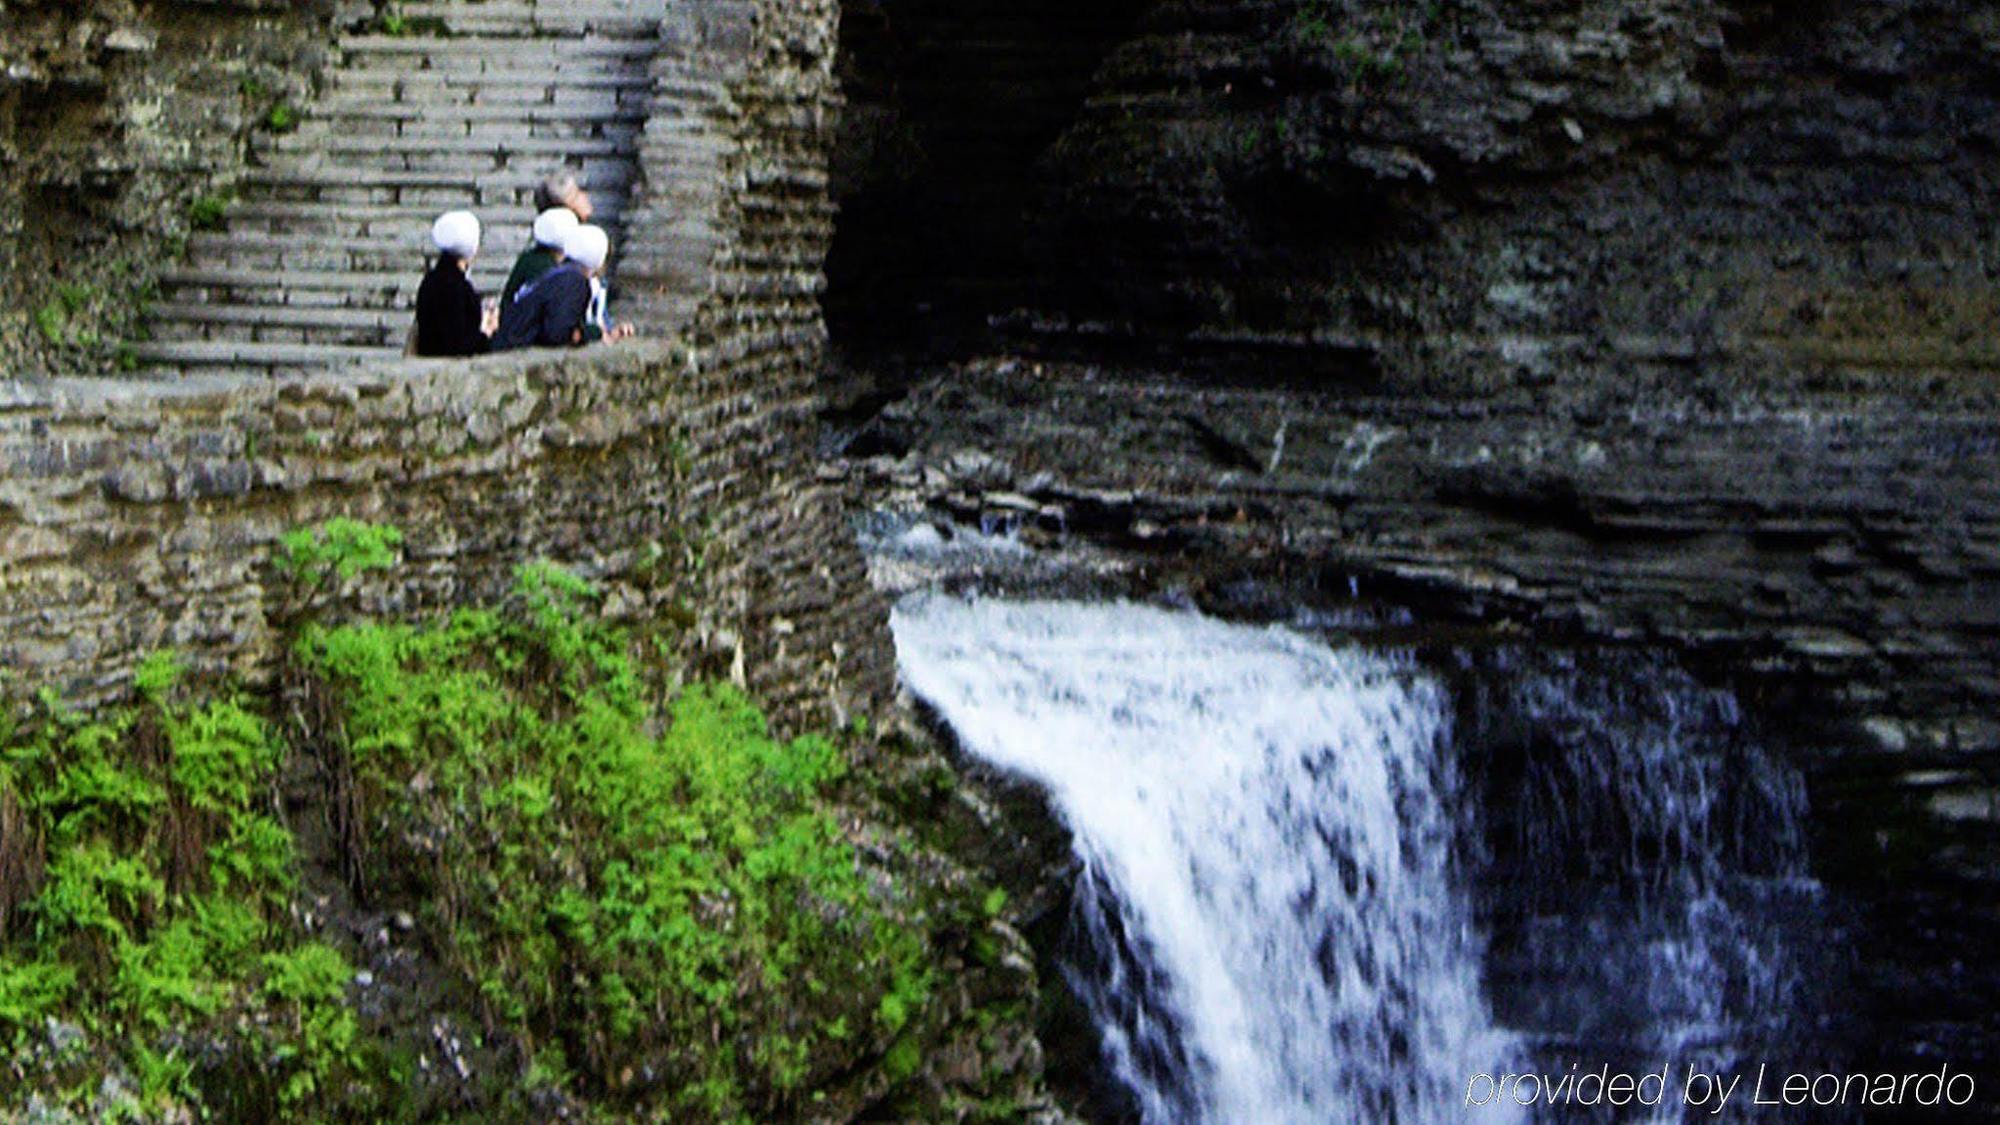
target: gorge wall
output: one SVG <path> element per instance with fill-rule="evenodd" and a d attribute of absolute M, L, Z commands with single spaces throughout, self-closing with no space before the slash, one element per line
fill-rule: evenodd
<path fill-rule="evenodd" d="M 1018 354 L 1123 366 L 1122 380 L 1069 365 L 981 367 L 927 387 L 872 429 L 867 448 L 1000 453 L 1016 491 L 1138 489 L 1203 514 L 1250 512 L 1272 539 L 1326 560 L 1534 605 L 1534 612 L 1606 634 L 1740 645 L 1807 670 L 1891 744 L 1980 753 L 1998 746 L 1995 595 L 2000 532 L 1994 433 L 2000 232 L 1990 208 L 2000 80 L 2000 18 L 1985 4 L 1908 0 L 1782 5 L 1683 0 L 1542 3 L 1189 0 L 1064 12 L 993 3 L 960 20 L 941 5 L 883 0 L 851 6 L 845 221 L 834 249 L 829 311 L 855 372 L 829 384 L 835 398 L 903 385 L 891 355 Z M 998 208 L 1019 267 L 985 288 L 961 281 L 991 258 L 946 252 L 955 227 L 870 225 L 888 197 L 979 223 Z M 929 92 L 942 70 L 1019 108 L 1020 131 L 973 134 L 975 114 Z M 859 247 L 914 244 L 890 283 Z M 843 310 L 873 303 L 887 312 L 843 335 Z M 1052 41 L 1102 44 L 1094 59 L 1075 49 L 1027 64 Z M 934 294 L 927 313 L 894 304 L 901 290 Z"/>
<path fill-rule="evenodd" d="M 835 499 L 808 462 L 824 333 L 815 297 L 832 218 L 823 193 L 833 89 L 831 10 L 826 5 L 723 0 L 674 6 L 655 71 L 664 90 L 679 70 L 703 75 L 645 143 L 653 155 L 698 152 L 644 204 L 702 233 L 673 247 L 703 255 L 699 270 L 659 249 L 635 253 L 689 320 L 673 337 L 630 347 L 457 362 L 406 361 L 354 373 L 276 381 L 217 377 L 164 384 L 81 378 L 0 382 L 0 656 L 19 689 L 48 684 L 81 702 L 117 694 L 147 651 L 174 646 L 197 668 L 259 678 L 270 672 L 287 596 L 269 559 L 281 533 L 337 515 L 396 524 L 407 534 L 407 561 L 394 580 L 359 592 L 363 608 L 398 615 L 498 596 L 515 564 L 544 556 L 596 580 L 616 617 L 675 620 L 696 666 L 748 680 L 788 718 L 837 719 L 884 700 L 892 667 L 880 606 L 868 592 Z"/>
<path fill-rule="evenodd" d="M 844 33 L 850 109 L 836 166 L 846 214 L 832 253 L 828 310 L 842 359 L 827 387 L 862 496 L 913 494 L 958 520 L 1093 536 L 1138 552 L 1182 591 L 1285 576 L 1332 600 L 1359 586 L 1504 635 L 1663 647 L 1742 686 L 1753 708 L 1790 732 L 1812 785 L 1819 872 L 1858 908 L 1859 1006 L 1879 1016 L 1873 1049 L 1886 1056 L 1992 1058 L 1989 1008 L 2000 981 L 1979 950 L 2000 875 L 2000 243 L 1993 203 L 2000 132 L 2000 10 L 1966 0 L 1839 0 L 1794 4 L 1701 0 L 1442 0 L 1185 0 L 1055 7 L 850 0 Z M 948 74 L 980 97 L 936 97 Z"/>

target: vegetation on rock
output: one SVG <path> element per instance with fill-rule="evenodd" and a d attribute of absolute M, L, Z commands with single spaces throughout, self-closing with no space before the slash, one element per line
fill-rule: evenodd
<path fill-rule="evenodd" d="M 810 1084 L 821 1044 L 866 1034 L 894 1035 L 929 989 L 922 935 L 890 919 L 874 901 L 851 847 L 817 798 L 844 770 L 838 745 L 822 735 L 775 741 L 755 707 L 731 686 L 697 685 L 657 705 L 623 635 L 593 618 L 588 585 L 550 566 L 522 569 L 512 597 L 502 609 L 461 611 L 434 627 L 371 623 L 304 629 L 296 654 L 337 721 L 341 742 L 322 749 L 351 774 L 371 845 L 361 878 L 368 895 L 417 904 L 425 927 L 443 936 L 443 957 L 477 992 L 484 1024 L 515 1039 L 531 1062 L 531 1083 L 636 1109 L 718 1119 L 778 1112 Z"/>
<path fill-rule="evenodd" d="M 265 723 L 236 696 L 190 702 L 171 657 L 161 656 L 140 670 L 138 704 L 93 718 L 74 714 L 45 698 L 40 718 L 27 732 L 0 731 L 0 980 L 0 1072 L 11 1103 L 94 1119 L 157 1118 L 179 1107 L 249 1117 L 373 1098 L 381 1092 L 344 992 L 352 973 L 341 951 L 299 932 L 286 913 L 297 882 L 292 835 L 276 814 L 275 781 L 284 751 Z"/>
<path fill-rule="evenodd" d="M 939 1042 L 949 1043 L 963 1090 L 944 1102 L 989 1119 L 1019 1095 L 1014 1072 L 980 1058 L 1037 1059 L 1019 1037 L 1032 976 L 980 977 L 1004 958 L 993 918 L 1005 900 L 881 820 L 890 813 L 848 774 L 849 736 L 773 737 L 755 703 L 729 684 L 674 687 L 625 632 L 601 620 L 590 585 L 551 564 L 523 566 L 502 603 L 422 623 L 329 620 L 347 581 L 395 565 L 401 540 L 395 529 L 345 520 L 284 536 L 276 561 L 299 609 L 278 724 L 240 694 L 188 687 L 171 655 L 145 664 L 131 705 L 81 717 L 48 696 L 27 722 L 0 728 L 0 1106 L 65 1119 L 539 1119 L 559 1109 L 573 1118 L 727 1121 L 849 1114 L 866 1104 L 938 1107 L 938 1092 L 905 1096 Z M 388 916 L 410 935 L 393 951 L 367 934 Z M 936 985 L 973 961 L 942 1005 Z M 459 1038 L 482 1065 L 461 1066 Z"/>

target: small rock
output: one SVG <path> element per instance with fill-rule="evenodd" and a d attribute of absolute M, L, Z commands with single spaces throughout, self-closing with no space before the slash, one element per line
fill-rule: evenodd
<path fill-rule="evenodd" d="M 376 981 L 372 972 L 368 970 L 359 970 L 354 977 L 354 983 L 361 988 L 368 988 L 373 986 Z"/>
<path fill-rule="evenodd" d="M 405 911 L 397 911 L 392 916 L 392 923 L 398 931 L 407 933 L 414 929 L 415 921 L 412 915 Z"/>
<path fill-rule="evenodd" d="M 45 1033 L 50 1050 L 60 1054 L 84 1040 L 86 1034 L 80 1027 L 45 1016 L 46 1022 Z"/>
<path fill-rule="evenodd" d="M 104 48 L 111 51 L 130 53 L 152 52 L 156 44 L 156 37 L 141 30 L 129 28 L 120 28 L 107 35 L 102 43 Z"/>
<path fill-rule="evenodd" d="M 1890 718 L 1878 716 L 1864 720 L 1861 725 L 1863 729 L 1881 750 L 1893 753 L 1901 753 L 1908 749 L 1910 742 L 1909 733 L 1902 723 Z"/>

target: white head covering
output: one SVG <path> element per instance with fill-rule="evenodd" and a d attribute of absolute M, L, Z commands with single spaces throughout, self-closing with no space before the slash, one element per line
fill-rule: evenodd
<path fill-rule="evenodd" d="M 581 224 L 565 238 L 563 248 L 566 257 L 589 270 L 601 269 L 608 255 L 609 247 L 608 234 L 601 228 L 595 225 Z"/>
<path fill-rule="evenodd" d="M 540 246 L 557 249 L 563 248 L 570 233 L 581 224 L 573 211 L 566 207 L 556 207 L 543 211 L 533 222 L 533 240 Z"/>
<path fill-rule="evenodd" d="M 435 222 L 432 229 L 432 240 L 440 251 L 462 258 L 471 258 L 477 254 L 481 237 L 481 228 L 478 219 L 470 211 L 452 211 L 441 215 Z"/>

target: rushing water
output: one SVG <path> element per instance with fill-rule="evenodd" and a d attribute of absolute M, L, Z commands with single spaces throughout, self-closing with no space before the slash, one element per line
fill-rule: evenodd
<path fill-rule="evenodd" d="M 1247 627 L 1131 605 L 1013 604 L 926 598 L 899 607 L 894 627 L 908 685 L 940 711 L 972 753 L 1041 782 L 1072 829 L 1083 872 L 1079 906 L 1104 963 L 1102 973 L 1073 982 L 1100 1025 L 1108 1060 L 1150 1120 L 1293 1122 L 1418 1120 L 1455 1097 L 1470 1070 L 1491 1069 L 1505 1052 L 1481 998 L 1472 913 L 1450 868 L 1454 780 L 1442 748 L 1447 719 L 1440 688 L 1411 665 L 1353 651 L 1339 652 L 1281 629 Z"/>
<path fill-rule="evenodd" d="M 1039 783 L 1072 831 L 1080 869 L 1074 917 L 1089 953 L 1062 968 L 1097 1026 L 1107 1067 L 1147 1122 L 1415 1122 L 1464 1119 L 1469 1076 L 1524 1068 L 1741 1064 L 1744 1050 L 1775 1045 L 1806 998 L 1792 934 L 1768 920 L 1803 916 L 1816 888 L 1804 876 L 1798 779 L 1741 738 L 1733 701 L 1655 663 L 1490 656 L 1438 669 L 1297 633 L 1129 604 L 981 601 L 920 594 L 901 603 L 893 620 L 904 678 L 978 758 Z M 1485 1106 L 1477 1120 L 1504 1121 L 1502 1107 Z"/>

